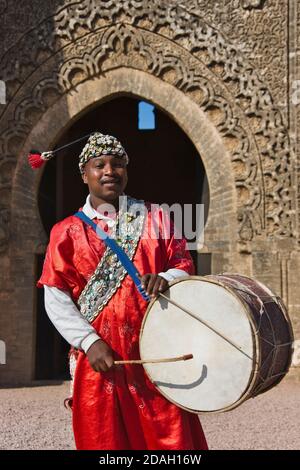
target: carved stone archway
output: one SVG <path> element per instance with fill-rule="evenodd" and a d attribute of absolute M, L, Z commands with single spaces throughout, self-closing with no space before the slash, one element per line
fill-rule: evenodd
<path fill-rule="evenodd" d="M 201 155 L 210 186 L 211 199 L 204 250 L 219 253 L 219 245 L 227 246 L 228 253 L 232 251 L 232 227 L 236 222 L 236 198 L 234 181 L 232 176 L 230 159 L 214 125 L 208 120 L 204 112 L 179 90 L 174 90 L 172 86 L 147 73 L 131 69 L 119 68 L 110 71 L 104 76 L 78 85 L 76 94 L 69 92 L 50 107 L 29 134 L 21 153 L 25 156 L 29 149 L 37 142 L 44 148 L 51 148 L 63 133 L 83 112 L 95 105 L 121 94 L 132 95 L 151 101 L 166 112 L 187 134 Z M 16 235 L 12 251 L 12 266 L 18 266 L 18 258 L 22 257 L 22 273 L 18 270 L 13 273 L 17 286 L 23 283 L 23 288 L 16 293 L 14 300 L 15 315 L 20 323 L 24 317 L 24 293 L 26 289 L 27 302 L 30 298 L 34 304 L 34 293 L 31 288 L 34 284 L 33 269 L 35 254 L 44 252 L 47 241 L 47 237 L 41 224 L 36 201 L 41 173 L 31 171 L 25 158 L 19 158 L 14 181 L 14 190 L 12 195 L 13 219 L 13 230 Z M 228 223 L 224 225 L 224 196 L 227 201 Z M 24 176 L 26 180 L 26 196 L 24 199 Z M 30 272 L 31 276 L 27 275 L 24 282 L 24 272 Z M 34 323 L 33 311 L 31 317 Z"/>
<path fill-rule="evenodd" d="M 152 102 L 170 116 L 188 136 L 201 156 L 207 175 L 211 195 L 209 217 L 206 225 L 205 250 L 214 251 L 220 242 L 227 243 L 228 247 L 238 241 L 232 239 L 232 227 L 236 222 L 236 193 L 229 155 L 215 127 L 200 108 L 183 93 L 170 85 L 147 73 L 122 67 L 108 71 L 106 75 L 78 85 L 76 94 L 69 92 L 51 106 L 45 113 L 29 134 L 21 151 L 21 155 L 27 155 L 29 150 L 38 142 L 44 148 L 51 149 L 63 133 L 84 113 L 91 108 L 117 96 L 130 95 Z M 38 189 L 41 173 L 28 170 L 28 163 L 26 159 L 20 157 L 16 168 L 12 198 L 12 205 L 14 209 L 14 215 L 13 220 L 20 220 L 25 209 L 27 221 L 36 235 L 36 249 L 37 253 L 47 242 L 47 237 L 42 226 L 36 203 Z M 26 201 L 24 201 L 24 173 L 26 176 Z M 224 223 L 224 208 L 228 214 L 228 225 Z M 227 205 L 224 204 L 224 198 L 227 198 Z M 19 243 L 16 249 L 20 249 Z"/>
<path fill-rule="evenodd" d="M 6 174 L 13 175 L 11 182 L 0 180 L 0 191 L 4 196 L 0 211 L 0 220 L 11 220 L 11 242 L 7 235 L 7 222 L 1 232 L 5 238 L 0 243 L 3 252 L 10 252 L 10 259 L 4 255 L 3 265 L 11 272 L 6 292 L 15 325 L 22 325 L 22 332 L 30 350 L 26 355 L 22 355 L 22 342 L 16 345 L 12 354 L 14 364 L 8 373 L 8 379 L 13 381 L 16 372 L 20 380 L 28 381 L 32 377 L 34 342 L 34 323 L 33 253 L 43 252 L 46 243 L 45 234 L 40 223 L 36 200 L 40 174 L 33 174 L 26 161 L 26 153 L 32 145 L 48 149 L 53 146 L 68 126 L 91 106 L 118 93 L 129 93 L 152 101 L 168 113 L 184 130 L 201 154 L 210 186 L 210 211 L 206 232 L 205 249 L 214 254 L 213 271 L 234 270 L 252 274 L 251 253 L 253 242 L 263 250 L 266 239 L 276 248 L 283 238 L 293 247 L 295 224 L 294 195 L 288 134 L 281 112 L 274 103 L 270 92 L 260 76 L 241 54 L 238 47 L 228 42 L 218 30 L 197 16 L 179 7 L 157 3 L 157 8 L 148 9 L 145 2 L 127 0 L 109 2 L 86 0 L 66 5 L 50 19 L 45 20 L 20 40 L 16 48 L 2 61 L 3 77 L 7 84 L 9 102 L 0 118 L 0 139 L 1 165 L 7 165 Z M 18 53 L 24 47 L 23 57 Z M 17 326 L 13 335 L 19 335 Z"/>

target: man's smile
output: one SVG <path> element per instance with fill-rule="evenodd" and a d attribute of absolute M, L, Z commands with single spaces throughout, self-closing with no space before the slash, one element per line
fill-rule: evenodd
<path fill-rule="evenodd" d="M 120 184 L 120 180 L 116 178 L 106 178 L 108 179 L 104 179 L 100 180 L 100 183 L 103 185 L 107 185 L 111 186 L 114 185 L 118 185 Z"/>

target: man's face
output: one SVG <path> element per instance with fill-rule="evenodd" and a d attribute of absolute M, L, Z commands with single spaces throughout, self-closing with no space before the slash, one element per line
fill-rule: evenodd
<path fill-rule="evenodd" d="M 91 158 L 84 167 L 83 182 L 88 184 L 89 190 L 92 195 L 109 203 L 116 201 L 123 192 L 127 184 L 128 179 L 127 174 L 126 163 L 124 159 L 113 155 L 104 155 L 100 157 Z"/>

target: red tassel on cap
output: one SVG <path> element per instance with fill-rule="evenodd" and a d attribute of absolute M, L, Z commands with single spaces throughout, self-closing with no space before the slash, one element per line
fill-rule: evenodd
<path fill-rule="evenodd" d="M 31 150 L 28 155 L 28 161 L 32 169 L 37 169 L 43 166 L 45 162 L 49 161 L 51 159 L 55 156 L 57 152 L 70 146 L 85 139 L 91 135 L 91 133 L 78 139 L 70 143 L 63 145 L 63 146 L 52 151 L 47 151 L 42 153 L 37 150 Z"/>
<path fill-rule="evenodd" d="M 32 150 L 28 155 L 28 160 L 31 167 L 31 168 L 36 169 L 40 168 L 45 162 L 45 161 L 42 157 L 41 153 L 35 150 Z"/>

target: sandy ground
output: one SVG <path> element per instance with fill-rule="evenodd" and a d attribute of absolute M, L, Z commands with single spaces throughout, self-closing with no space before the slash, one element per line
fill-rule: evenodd
<path fill-rule="evenodd" d="M 202 415 L 201 420 L 209 445 L 210 449 L 300 449 L 300 383 L 284 381 L 275 388 L 265 394 L 249 400 L 233 411 L 224 413 Z M 74 449 L 74 444 L 71 426 L 71 415 L 63 406 L 63 399 L 68 395 L 69 383 L 65 382 L 58 385 L 49 385 L 26 388 L 0 389 L 0 410 L 1 414 L 0 423 L 0 449 L 66 449 Z"/>

